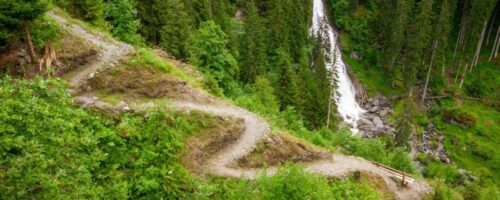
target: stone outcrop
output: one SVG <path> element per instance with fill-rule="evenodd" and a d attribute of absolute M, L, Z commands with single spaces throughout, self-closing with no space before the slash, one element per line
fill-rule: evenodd
<path fill-rule="evenodd" d="M 442 133 L 436 129 L 432 123 L 427 126 L 427 127 L 422 133 L 419 142 L 418 140 L 416 145 L 417 149 L 417 152 L 420 153 L 433 156 L 435 160 L 439 160 L 447 164 L 451 163 L 451 161 L 444 146 L 444 137 Z"/>
<path fill-rule="evenodd" d="M 388 135 L 393 136 L 395 132 L 392 122 L 391 123 L 389 119 L 389 115 L 394 112 L 391 107 L 391 102 L 381 94 L 377 93 L 374 97 L 366 98 L 362 103 L 362 107 L 367 111 L 362 119 L 358 120 L 358 127 L 360 134 L 364 137 L 372 137 L 384 135 Z"/>

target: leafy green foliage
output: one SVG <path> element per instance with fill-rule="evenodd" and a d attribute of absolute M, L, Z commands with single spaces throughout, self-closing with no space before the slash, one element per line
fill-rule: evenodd
<path fill-rule="evenodd" d="M 106 198 L 178 198 L 189 195 L 195 186 L 194 180 L 180 164 L 177 155 L 182 148 L 184 139 L 189 136 L 202 131 L 211 125 L 211 120 L 199 114 L 185 116 L 162 111 L 149 113 L 146 117 L 136 114 L 125 115 L 116 123 L 73 106 L 71 99 L 62 87 L 60 81 L 48 80 L 25 81 L 2 78 L 0 82 L 0 145 L 2 172 L 0 176 L 1 199 L 18 198 L 71 198 L 101 199 Z"/>
<path fill-rule="evenodd" d="M 237 63 L 233 56 L 229 52 L 226 47 L 228 41 L 226 34 L 222 31 L 218 25 L 211 21 L 201 23 L 199 30 L 189 39 L 190 61 L 198 67 L 203 72 L 208 76 L 215 79 L 220 86 L 224 89 L 229 89 L 231 82 L 233 82 L 238 71 Z"/>
<path fill-rule="evenodd" d="M 138 30 L 140 26 L 140 22 L 136 16 L 136 11 L 132 4 L 129 0 L 113 0 L 107 3 L 105 17 L 106 15 L 106 20 L 110 22 L 111 27 L 111 33 L 116 37 L 125 42 L 135 44 L 141 42 L 141 38 L 138 34 Z"/>
<path fill-rule="evenodd" d="M 317 175 L 307 173 L 297 166 L 286 166 L 278 171 L 274 176 L 268 176 L 264 174 L 257 178 L 255 182 L 244 181 L 237 183 L 226 184 L 227 182 L 218 183 L 228 188 L 228 190 L 218 191 L 214 192 L 212 199 L 257 199 L 264 200 L 313 199 L 381 199 L 380 195 L 367 185 L 362 183 L 357 183 L 353 180 L 341 181 L 329 181 Z"/>
<path fill-rule="evenodd" d="M 109 148 L 120 141 L 114 133 L 108 122 L 98 117 L 93 116 L 82 110 L 73 108 L 71 100 L 64 90 L 56 88 L 60 83 L 52 80 L 46 81 L 38 80 L 34 82 L 17 80 L 15 84 L 8 78 L 2 78 L 0 82 L 0 94 L 2 100 L 0 104 L 0 126 L 1 160 L 3 171 L 1 176 L 2 198 L 54 198 L 58 197 L 67 198 L 77 197 L 88 198 L 97 198 L 105 192 L 101 184 L 92 184 L 94 177 L 96 182 L 104 181 L 108 176 L 97 177 L 97 172 L 101 170 L 100 163 L 107 159 L 112 153 Z"/>

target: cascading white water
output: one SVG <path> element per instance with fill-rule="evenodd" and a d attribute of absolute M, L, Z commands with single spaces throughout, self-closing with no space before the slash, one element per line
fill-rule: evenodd
<path fill-rule="evenodd" d="M 332 72 L 337 81 L 337 90 L 334 94 L 334 97 L 337 107 L 339 113 L 343 118 L 346 123 L 352 126 L 351 130 L 357 134 L 357 122 L 365 112 L 355 100 L 355 90 L 349 77 L 346 70 L 346 66 L 341 57 L 341 53 L 337 44 L 337 35 L 330 23 L 329 19 L 326 15 L 323 0 L 314 0 L 313 9 L 312 25 L 310 29 L 310 34 L 315 37 L 319 36 L 325 44 L 325 48 L 326 66 L 328 70 Z M 332 77 L 332 85 L 335 79 Z"/>

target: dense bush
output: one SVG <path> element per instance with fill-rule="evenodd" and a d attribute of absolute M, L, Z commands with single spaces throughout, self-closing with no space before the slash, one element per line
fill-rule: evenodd
<path fill-rule="evenodd" d="M 286 166 L 278 171 L 274 176 L 268 176 L 264 174 L 257 178 L 255 182 L 245 181 L 223 181 L 215 182 L 219 186 L 215 188 L 205 188 L 212 190 L 209 192 L 204 192 L 201 194 L 210 194 L 211 199 L 232 199 L 251 200 L 255 199 L 264 200 L 296 200 L 309 199 L 313 200 L 332 199 L 381 199 L 380 195 L 367 185 L 350 180 L 344 181 L 330 181 L 318 175 L 310 174 L 305 172 L 300 168 L 296 166 Z M 226 187 L 226 190 L 220 190 L 221 187 Z"/>
<path fill-rule="evenodd" d="M 428 178 L 438 178 L 442 179 L 445 183 L 450 184 L 458 184 L 463 181 L 463 176 L 459 173 L 458 172 L 455 166 L 450 165 L 446 165 L 440 162 L 432 162 L 427 165 L 423 172 L 423 175 Z"/>
<path fill-rule="evenodd" d="M 57 199 L 63 198 L 74 199 L 80 198 L 91 199 L 115 198 L 119 199 L 132 198 L 170 198 L 187 196 L 194 188 L 193 179 L 179 163 L 177 156 L 182 147 L 184 138 L 207 128 L 211 123 L 210 119 L 198 114 L 184 116 L 166 112 L 151 112 L 145 117 L 139 115 L 131 114 L 122 117 L 121 122 L 116 123 L 73 106 L 71 99 L 61 86 L 61 82 L 54 80 L 45 80 L 27 81 L 2 78 L 0 82 L 0 160 L 2 171 L 0 178 L 0 199 L 16 198 Z"/>

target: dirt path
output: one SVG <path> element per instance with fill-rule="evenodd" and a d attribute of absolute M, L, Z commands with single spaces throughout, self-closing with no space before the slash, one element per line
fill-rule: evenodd
<path fill-rule="evenodd" d="M 98 34 L 94 34 L 90 33 L 86 30 L 79 26 L 69 22 L 64 18 L 50 11 L 47 15 L 63 26 L 68 31 L 72 34 L 81 38 L 82 38 L 93 45 L 100 48 L 99 51 L 98 56 L 94 62 L 87 64 L 85 68 L 74 76 L 69 80 L 70 86 L 70 91 L 73 93 L 76 88 L 77 88 L 85 81 L 89 78 L 96 72 L 103 67 L 116 64 L 118 61 L 127 56 L 135 53 L 134 49 L 131 45 L 121 42 L 115 40 L 106 36 Z"/>
<path fill-rule="evenodd" d="M 171 108 L 178 110 L 193 111 L 193 110 L 205 112 L 215 116 L 236 118 L 240 118 L 244 120 L 245 129 L 240 138 L 235 144 L 226 147 L 213 156 L 206 165 L 206 167 L 210 173 L 226 177 L 247 178 L 251 179 L 264 172 L 270 175 L 274 174 L 278 168 L 258 169 L 247 169 L 233 168 L 235 162 L 251 152 L 262 139 L 266 137 L 270 130 L 270 126 L 261 118 L 255 114 L 243 109 L 219 100 L 218 100 L 211 105 L 202 105 L 189 102 L 174 102 L 170 104 Z M 370 162 L 361 158 L 350 156 L 332 154 L 332 159 L 324 161 L 305 164 L 306 170 L 313 173 L 318 173 L 330 177 L 344 178 L 354 171 L 367 171 L 381 176 L 385 181 L 389 189 L 395 193 L 397 199 L 421 199 L 423 195 L 433 190 L 424 182 L 416 180 L 407 187 L 399 187 L 394 179 L 392 174 L 376 166 Z M 97 46 L 102 47 L 99 57 L 93 62 L 88 64 L 86 68 L 80 71 L 73 77 L 69 80 L 71 88 L 76 89 L 95 73 L 102 68 L 127 56 L 134 53 L 133 47 L 106 37 L 92 34 L 80 27 L 76 25 L 69 24 L 65 19 L 53 13 L 49 13 L 49 16 L 62 24 L 66 25 L 71 33 L 80 37 Z M 84 95 L 74 97 L 76 101 L 85 108 L 93 107 L 98 109 L 115 110 L 129 109 L 122 106 L 112 105 L 92 96 Z M 132 109 L 140 110 L 158 106 L 153 103 L 145 103 L 141 104 L 133 104 Z"/>

